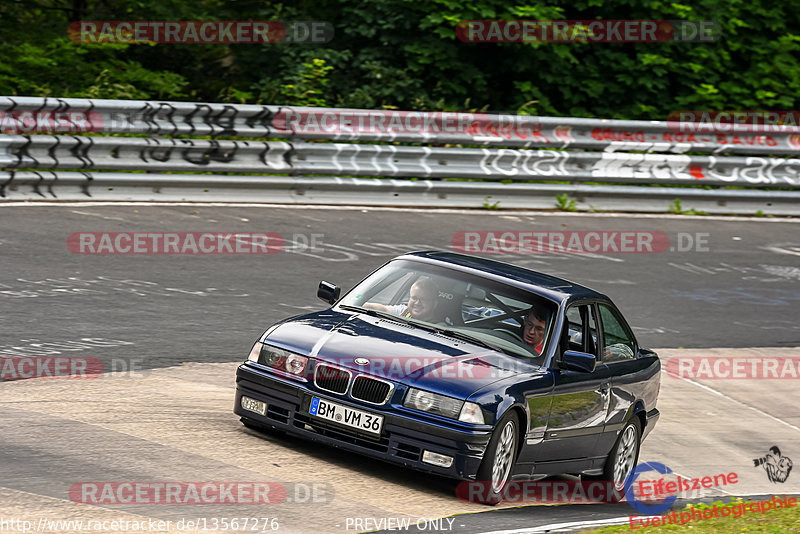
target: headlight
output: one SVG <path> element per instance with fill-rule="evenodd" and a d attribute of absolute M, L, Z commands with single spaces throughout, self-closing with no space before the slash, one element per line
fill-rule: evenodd
<path fill-rule="evenodd" d="M 257 361 L 263 365 L 297 376 L 302 376 L 307 368 L 308 358 L 276 347 L 265 344 L 257 343 L 257 345 L 261 345 Z M 251 352 L 251 357 L 255 349 Z"/>
<path fill-rule="evenodd" d="M 292 374 L 297 375 L 302 375 L 305 370 L 308 359 L 305 357 L 298 355 L 293 354 L 288 356 L 286 360 L 286 371 Z"/>
<path fill-rule="evenodd" d="M 410 388 L 407 394 L 404 402 L 404 406 L 458 420 L 464 401 L 450 397 L 414 388 Z"/>

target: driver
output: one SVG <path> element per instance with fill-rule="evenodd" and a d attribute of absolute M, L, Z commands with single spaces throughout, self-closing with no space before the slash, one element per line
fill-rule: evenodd
<path fill-rule="evenodd" d="M 376 303 L 365 303 L 364 307 L 427 322 L 435 322 L 438 303 L 438 288 L 430 278 L 421 278 L 412 285 L 410 291 L 410 296 L 407 304 L 389 305 L 390 306 Z"/>
<path fill-rule="evenodd" d="M 525 314 L 523 322 L 523 339 L 527 345 L 535 351 L 538 355 L 542 355 L 545 330 L 545 320 L 546 318 L 543 314 L 532 307 Z"/>

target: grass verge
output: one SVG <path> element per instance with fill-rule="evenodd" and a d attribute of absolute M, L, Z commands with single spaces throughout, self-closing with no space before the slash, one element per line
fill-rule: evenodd
<path fill-rule="evenodd" d="M 765 501 L 747 501 L 740 499 L 734 499 L 727 503 L 716 501 L 708 504 L 700 503 L 687 505 L 684 509 L 660 516 L 648 517 L 638 517 L 627 524 L 582 530 L 581 534 L 607 534 L 625 532 L 643 532 L 655 534 L 663 532 L 676 532 L 690 529 L 694 533 L 699 534 L 770 533 L 800 532 L 800 509 L 797 497 L 775 497 Z M 781 508 L 776 505 L 782 503 Z"/>

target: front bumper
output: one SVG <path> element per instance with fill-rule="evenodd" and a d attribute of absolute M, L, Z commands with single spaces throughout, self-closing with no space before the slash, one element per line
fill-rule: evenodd
<path fill-rule="evenodd" d="M 350 401 L 314 391 L 304 384 L 267 373 L 254 366 L 244 363 L 237 369 L 234 413 L 259 425 L 275 429 L 371 457 L 419 470 L 457 479 L 474 480 L 486 447 L 491 436 L 491 431 L 465 432 L 427 423 L 421 420 L 363 405 L 355 405 Z M 384 425 L 380 439 L 357 435 L 347 429 L 343 429 L 314 417 L 308 413 L 308 405 L 312 396 L 318 397 L 384 415 Z M 446 468 L 422 462 L 422 455 L 425 450 L 455 458 L 452 465 Z M 242 395 L 267 403 L 267 414 L 263 415 L 241 408 Z"/>

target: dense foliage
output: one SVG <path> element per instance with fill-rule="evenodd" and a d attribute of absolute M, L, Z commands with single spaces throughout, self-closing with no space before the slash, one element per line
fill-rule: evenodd
<path fill-rule="evenodd" d="M 701 0 L 692 6 L 660 0 L 557 0 L 516 4 L 503 0 L 301 0 L 281 3 L 262 0 L 7 0 L 0 5 L 0 94 L 12 95 L 213 101 L 375 108 L 474 110 L 529 114 L 663 119 L 670 111 L 685 109 L 798 109 L 800 90 L 800 10 L 776 0 Z M 70 22 L 80 20 L 262 20 L 298 21 L 314 19 L 332 23 L 336 36 L 326 44 L 84 44 L 71 41 L 66 32 Z M 721 28 L 721 36 L 716 42 L 616 43 L 465 43 L 456 38 L 456 24 L 465 19 L 665 19 L 714 20 Z"/>

